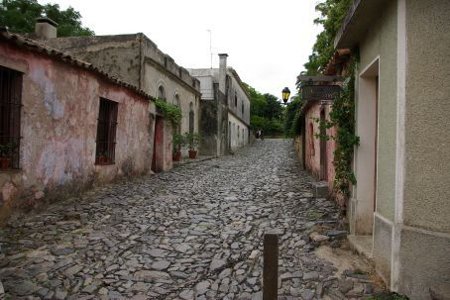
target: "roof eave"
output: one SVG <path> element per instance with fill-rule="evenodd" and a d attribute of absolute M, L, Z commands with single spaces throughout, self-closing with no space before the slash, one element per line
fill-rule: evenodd
<path fill-rule="evenodd" d="M 338 31 L 334 40 L 334 45 L 335 49 L 347 48 L 351 49 L 354 48 L 363 37 L 369 27 L 381 14 L 386 3 L 392 0 L 354 0 L 348 11 L 339 31 Z"/>

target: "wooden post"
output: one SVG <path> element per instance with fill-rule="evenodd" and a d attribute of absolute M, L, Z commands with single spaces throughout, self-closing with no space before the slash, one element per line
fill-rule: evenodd
<path fill-rule="evenodd" d="M 264 234 L 264 252 L 263 256 L 264 260 L 263 277 L 263 300 L 277 300 L 278 288 L 278 234 Z"/>

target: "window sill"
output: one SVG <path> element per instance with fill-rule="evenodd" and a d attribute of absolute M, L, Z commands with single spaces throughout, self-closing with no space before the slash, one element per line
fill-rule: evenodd
<path fill-rule="evenodd" d="M 19 169 L 8 168 L 4 169 L 0 169 L 0 173 L 8 173 L 12 174 L 19 173 L 23 170 Z"/>

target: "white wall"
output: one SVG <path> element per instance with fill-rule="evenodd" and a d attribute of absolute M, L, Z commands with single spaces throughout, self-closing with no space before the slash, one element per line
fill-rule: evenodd
<path fill-rule="evenodd" d="M 229 127 L 229 136 L 231 139 L 231 150 L 235 150 L 239 148 L 247 145 L 249 141 L 249 130 L 246 124 L 241 121 L 233 115 L 229 113 L 228 115 Z"/>

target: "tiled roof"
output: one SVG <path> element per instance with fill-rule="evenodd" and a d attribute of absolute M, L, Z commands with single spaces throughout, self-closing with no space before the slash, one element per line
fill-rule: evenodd
<path fill-rule="evenodd" d="M 7 28 L 3 27 L 0 30 L 0 40 L 8 42 L 13 44 L 20 48 L 45 55 L 51 58 L 68 64 L 74 66 L 82 68 L 102 77 L 110 82 L 128 89 L 149 100 L 154 100 L 156 99 L 137 87 L 121 80 L 109 74 L 90 63 L 81 60 L 61 51 L 48 46 L 36 40 L 30 39 L 18 34 L 9 32 Z"/>

